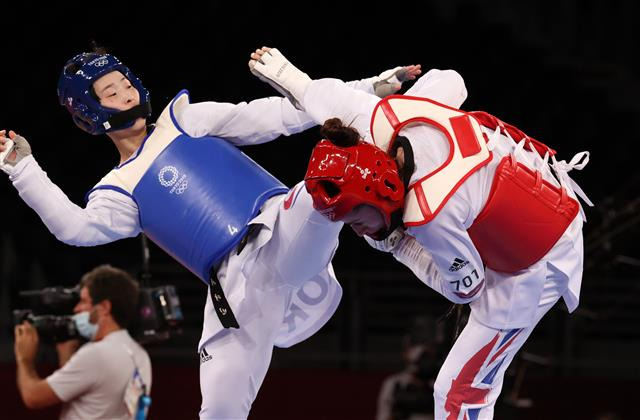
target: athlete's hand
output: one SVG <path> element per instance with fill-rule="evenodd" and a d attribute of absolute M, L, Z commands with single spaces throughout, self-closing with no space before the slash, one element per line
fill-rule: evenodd
<path fill-rule="evenodd" d="M 26 139 L 13 131 L 9 131 L 9 137 L 6 137 L 6 130 L 0 130 L 0 155 L 3 159 L 0 159 L 0 168 L 6 171 L 9 167 L 13 167 L 21 160 L 32 153 L 31 147 Z M 12 150 L 8 150 L 12 146 Z"/>
<path fill-rule="evenodd" d="M 395 93 L 401 89 L 403 82 L 413 80 L 422 73 L 421 69 L 421 65 L 410 65 L 396 68 L 384 71 L 378 76 L 376 78 L 373 85 L 375 94 L 379 97 L 383 98 L 387 96 Z"/>
<path fill-rule="evenodd" d="M 260 74 L 256 72 L 255 71 L 254 69 L 256 62 L 261 61 L 264 54 L 269 52 L 273 48 L 264 46 L 264 47 L 255 50 L 255 52 L 251 53 L 250 56 L 249 66 L 252 73 L 260 78 Z"/>
<path fill-rule="evenodd" d="M 379 241 L 375 240 L 365 235 L 364 237 L 368 244 L 372 247 L 380 251 L 385 252 L 392 252 L 399 245 L 401 241 L 405 236 L 405 230 L 401 227 L 397 227 L 386 239 Z"/>

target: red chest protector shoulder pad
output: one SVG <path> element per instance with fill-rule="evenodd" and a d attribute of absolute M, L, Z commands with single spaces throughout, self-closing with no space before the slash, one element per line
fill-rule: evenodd
<path fill-rule="evenodd" d="M 513 156 L 505 156 L 497 167 L 488 201 L 468 231 L 486 266 L 496 271 L 505 272 L 514 272 L 525 268 L 540 260 L 557 242 L 579 211 L 579 205 L 576 200 L 568 196 L 565 189 L 557 187 L 542 179 L 541 174 L 514 160 Z"/>

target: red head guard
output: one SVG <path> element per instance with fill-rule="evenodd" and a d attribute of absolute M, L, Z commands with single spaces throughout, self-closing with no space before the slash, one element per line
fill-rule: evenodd
<path fill-rule="evenodd" d="M 361 141 L 356 146 L 340 147 L 327 140 L 322 140 L 314 147 L 305 178 L 305 185 L 313 200 L 314 208 L 331 220 L 340 220 L 358 205 L 367 204 L 377 208 L 383 215 L 387 228 L 391 227 L 391 214 L 403 207 L 405 191 L 395 160 L 379 148 L 371 144 Z"/>

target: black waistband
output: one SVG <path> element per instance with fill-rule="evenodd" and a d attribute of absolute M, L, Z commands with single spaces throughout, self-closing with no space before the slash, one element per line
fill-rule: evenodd
<path fill-rule="evenodd" d="M 239 325 L 225 295 L 217 276 L 219 265 L 215 265 L 211 270 L 209 280 L 210 295 L 215 312 L 224 328 L 239 328 Z M 236 249 L 236 254 L 239 255 L 245 247 L 253 235 L 261 226 L 255 224 L 250 226 L 247 232 L 240 241 Z"/>
<path fill-rule="evenodd" d="M 239 325 L 227 300 L 217 277 L 217 266 L 211 270 L 209 281 L 210 294 L 213 306 L 217 316 L 224 328 L 239 328 Z"/>

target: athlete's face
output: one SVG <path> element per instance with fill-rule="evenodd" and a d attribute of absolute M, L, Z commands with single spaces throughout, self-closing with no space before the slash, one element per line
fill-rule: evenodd
<path fill-rule="evenodd" d="M 343 222 L 349 224 L 358 236 L 366 235 L 372 237 L 377 233 L 386 227 L 385 221 L 383 216 L 379 210 L 369 205 L 361 205 L 356 207 L 342 219 Z"/>
<path fill-rule="evenodd" d="M 118 71 L 113 71 L 102 76 L 93 83 L 93 88 L 102 106 L 122 111 L 132 108 L 140 103 L 140 96 L 138 91 L 122 73 Z"/>

